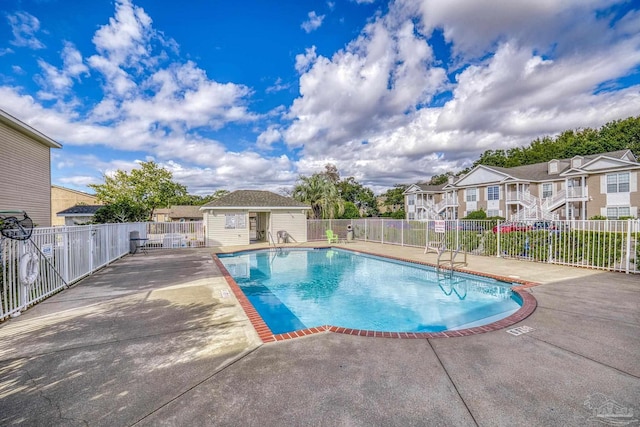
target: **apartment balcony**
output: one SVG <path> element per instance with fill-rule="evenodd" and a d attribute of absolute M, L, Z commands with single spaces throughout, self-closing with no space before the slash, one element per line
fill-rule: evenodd
<path fill-rule="evenodd" d="M 571 187 L 566 190 L 566 201 L 588 201 L 588 187 L 586 186 L 584 187 Z"/>

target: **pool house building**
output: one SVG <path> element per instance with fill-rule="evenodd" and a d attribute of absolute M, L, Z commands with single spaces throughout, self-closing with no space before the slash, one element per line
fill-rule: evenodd
<path fill-rule="evenodd" d="M 268 191 L 250 190 L 238 190 L 202 206 L 207 242 L 207 246 L 223 246 L 246 245 L 259 242 L 279 243 L 286 242 L 307 242 L 307 212 L 311 207 L 292 198 L 279 195 Z"/>

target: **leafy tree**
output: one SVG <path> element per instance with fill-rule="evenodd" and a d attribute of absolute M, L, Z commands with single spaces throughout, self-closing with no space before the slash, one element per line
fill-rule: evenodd
<path fill-rule="evenodd" d="M 105 184 L 94 184 L 88 185 L 95 190 L 97 199 L 107 204 L 125 203 L 134 209 L 143 211 L 148 219 L 155 208 L 164 208 L 170 206 L 171 202 L 187 195 L 186 187 L 173 181 L 171 172 L 158 166 L 154 161 L 140 163 L 141 168 L 133 170 L 129 173 L 119 170 L 112 176 L 104 176 Z"/>
<path fill-rule="evenodd" d="M 353 219 L 360 218 L 360 212 L 358 208 L 353 202 L 345 201 L 344 204 L 344 212 L 340 215 L 336 215 L 336 218 L 343 219 Z"/>
<path fill-rule="evenodd" d="M 311 219 L 318 219 L 333 218 L 335 214 L 341 215 L 344 211 L 344 203 L 340 196 L 336 185 L 328 179 L 326 175 L 322 173 L 317 173 L 310 176 L 300 176 L 292 192 L 292 197 L 301 202 L 311 205 Z"/>
<path fill-rule="evenodd" d="M 406 215 L 404 208 L 404 193 L 409 186 L 405 184 L 395 184 L 394 187 L 381 194 L 384 199 L 383 205 L 390 207 L 399 206 L 400 208 L 395 211 L 388 211 L 380 215 L 384 217 L 389 217 L 399 219 L 404 219 Z"/>
<path fill-rule="evenodd" d="M 341 197 L 344 201 L 353 203 L 364 216 L 374 216 L 378 215 L 377 202 L 373 191 L 356 181 L 354 177 L 349 177 L 340 181 L 336 184 Z"/>
<path fill-rule="evenodd" d="M 395 184 L 394 187 L 380 195 L 385 198 L 384 204 L 385 206 L 404 205 L 404 193 L 409 186 L 406 184 Z"/>
<path fill-rule="evenodd" d="M 141 222 L 148 220 L 148 214 L 141 206 L 129 203 L 128 201 L 123 200 L 118 202 L 104 206 L 98 209 L 94 215 L 93 222 L 97 224 L 104 223 Z"/>
<path fill-rule="evenodd" d="M 325 165 L 325 171 L 321 174 L 325 175 L 328 180 L 334 184 L 335 184 L 339 183 L 340 177 L 337 167 L 333 164 L 330 163 Z"/>
<path fill-rule="evenodd" d="M 531 142 L 529 146 L 512 148 L 508 150 L 488 150 L 482 153 L 479 159 L 472 166 L 485 165 L 504 167 L 512 167 L 544 162 L 554 159 L 564 159 L 573 157 L 577 155 L 591 155 L 606 152 L 628 149 L 632 151 L 636 157 L 640 156 L 640 116 L 608 123 L 598 129 L 587 128 L 576 130 L 566 130 L 554 138 L 549 137 L 539 138 Z"/>
<path fill-rule="evenodd" d="M 212 194 L 204 196 L 193 195 L 189 194 L 177 196 L 170 201 L 170 205 L 185 205 L 198 206 L 203 205 L 211 201 L 216 200 L 230 193 L 226 190 L 218 190 Z"/>

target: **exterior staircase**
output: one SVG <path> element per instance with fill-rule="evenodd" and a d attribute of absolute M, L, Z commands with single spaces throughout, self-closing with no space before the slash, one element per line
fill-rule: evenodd
<path fill-rule="evenodd" d="M 557 219 L 557 214 L 553 214 L 553 210 L 562 205 L 565 201 L 566 194 L 565 194 L 564 190 L 555 195 L 553 198 L 547 198 L 542 201 L 537 197 L 532 195 L 528 192 L 522 193 L 519 201 L 522 208 L 517 214 L 511 216 L 511 221 L 536 220 L 553 220 Z"/>

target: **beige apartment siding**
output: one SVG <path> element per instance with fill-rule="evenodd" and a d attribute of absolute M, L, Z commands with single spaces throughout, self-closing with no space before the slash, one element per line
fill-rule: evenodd
<path fill-rule="evenodd" d="M 586 220 L 592 217 L 601 215 L 601 209 L 606 207 L 606 193 L 601 192 L 601 180 L 602 174 L 598 174 L 594 175 L 587 176 L 587 181 L 589 200 L 587 203 Z"/>
<path fill-rule="evenodd" d="M 206 229 L 206 238 L 207 246 L 224 246 L 249 245 L 249 220 L 247 211 L 217 211 L 207 210 L 204 214 Z M 243 212 L 246 216 L 245 229 L 225 229 L 226 220 L 225 214 L 237 214 Z"/>
<path fill-rule="evenodd" d="M 277 236 L 277 232 L 283 230 L 287 232 L 292 238 L 292 240 L 299 243 L 307 241 L 307 236 L 306 213 L 302 213 L 300 209 L 293 211 L 285 211 L 275 210 L 271 212 L 271 230 L 273 237 Z"/>
<path fill-rule="evenodd" d="M 52 226 L 60 226 L 65 225 L 65 218 L 57 216 L 57 213 L 65 210 L 74 206 L 82 204 L 87 205 L 95 205 L 100 204 L 95 196 L 85 193 L 68 189 L 52 186 L 51 189 L 51 216 Z"/>
<path fill-rule="evenodd" d="M 2 185 L 0 192 L 0 210 L 16 209 L 26 211 L 37 226 L 44 227 L 51 226 L 51 197 L 50 166 L 50 148 L 0 123 L 0 181 Z"/>

